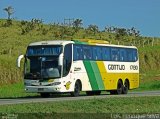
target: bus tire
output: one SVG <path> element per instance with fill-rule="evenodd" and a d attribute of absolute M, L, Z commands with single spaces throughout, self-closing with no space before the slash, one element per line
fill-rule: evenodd
<path fill-rule="evenodd" d="M 50 97 L 50 93 L 40 93 L 41 97 L 46 98 Z"/>
<path fill-rule="evenodd" d="M 128 80 L 125 80 L 123 87 L 123 91 L 122 92 L 123 94 L 127 94 L 128 92 L 129 87 L 129 83 Z"/>
<path fill-rule="evenodd" d="M 117 94 L 119 95 L 122 94 L 123 88 L 123 84 L 121 80 L 118 80 L 116 93 Z"/>
<path fill-rule="evenodd" d="M 81 88 L 79 80 L 78 82 L 77 80 L 74 87 L 74 91 L 72 93 L 71 91 L 71 96 L 75 97 L 79 96 Z"/>

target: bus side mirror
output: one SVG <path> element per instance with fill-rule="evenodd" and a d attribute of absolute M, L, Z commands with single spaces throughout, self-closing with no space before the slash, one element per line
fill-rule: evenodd
<path fill-rule="evenodd" d="M 59 57 L 58 61 L 58 65 L 61 66 L 63 65 L 63 54 L 60 54 Z"/>
<path fill-rule="evenodd" d="M 20 64 L 23 57 L 24 59 L 24 55 L 20 55 L 17 59 L 17 67 L 20 68 Z"/>

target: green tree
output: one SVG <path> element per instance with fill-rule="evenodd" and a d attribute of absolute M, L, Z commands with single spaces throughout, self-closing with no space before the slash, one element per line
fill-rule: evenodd
<path fill-rule="evenodd" d="M 99 32 L 99 29 L 97 25 L 92 25 L 92 24 L 88 26 L 87 30 L 88 30 L 94 33 L 94 35 Z"/>
<path fill-rule="evenodd" d="M 127 36 L 127 30 L 124 28 L 117 28 L 116 30 L 116 34 L 120 35 L 121 36 Z"/>
<path fill-rule="evenodd" d="M 136 27 L 132 27 L 131 30 L 130 30 L 132 35 L 136 37 L 140 36 L 140 31 L 135 28 Z"/>
<path fill-rule="evenodd" d="M 76 33 L 77 32 L 78 32 L 80 28 L 83 23 L 82 24 L 82 19 L 76 19 L 76 21 L 75 19 L 73 23 L 73 27 Z"/>
<path fill-rule="evenodd" d="M 9 6 L 3 9 L 3 10 L 7 12 L 8 16 L 8 20 L 12 19 L 11 18 L 11 16 L 14 12 L 14 8 L 11 6 Z"/>

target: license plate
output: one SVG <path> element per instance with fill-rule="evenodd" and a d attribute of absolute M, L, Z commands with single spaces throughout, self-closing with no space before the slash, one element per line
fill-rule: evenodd
<path fill-rule="evenodd" d="M 44 91 L 44 88 L 38 88 L 38 91 Z"/>

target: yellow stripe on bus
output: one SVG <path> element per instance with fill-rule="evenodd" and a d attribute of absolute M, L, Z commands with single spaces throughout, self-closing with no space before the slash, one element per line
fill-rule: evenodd
<path fill-rule="evenodd" d="M 97 64 L 101 75 L 102 79 L 105 89 L 107 89 L 107 84 L 106 86 L 107 82 L 106 84 L 107 78 L 107 72 L 105 67 L 103 61 L 96 61 Z"/>

